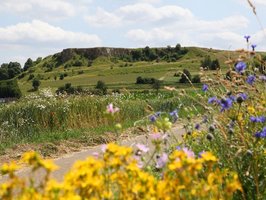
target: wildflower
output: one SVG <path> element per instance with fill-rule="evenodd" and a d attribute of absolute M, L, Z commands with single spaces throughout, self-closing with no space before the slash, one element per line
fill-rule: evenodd
<path fill-rule="evenodd" d="M 218 101 L 217 97 L 212 97 L 208 99 L 208 103 L 210 104 L 214 103 L 217 103 Z"/>
<path fill-rule="evenodd" d="M 202 91 L 205 92 L 208 90 L 208 85 L 207 84 L 203 84 Z"/>
<path fill-rule="evenodd" d="M 255 83 L 256 77 L 253 75 L 249 75 L 247 78 L 246 82 L 251 85 L 253 85 L 254 81 Z"/>
<path fill-rule="evenodd" d="M 250 119 L 251 122 L 258 123 L 264 123 L 266 121 L 266 117 L 265 116 L 261 116 L 257 117 L 251 116 Z"/>
<path fill-rule="evenodd" d="M 145 153 L 147 153 L 149 150 L 150 149 L 146 146 L 142 144 L 137 144 L 136 147 L 141 151 Z"/>
<path fill-rule="evenodd" d="M 223 99 L 225 98 L 221 99 L 220 104 L 222 108 L 221 107 L 221 112 L 224 112 L 222 111 L 227 110 L 231 108 L 233 103 L 233 101 L 229 98 Z"/>
<path fill-rule="evenodd" d="M 161 112 L 156 112 L 155 115 L 157 117 L 159 117 L 161 114 Z"/>
<path fill-rule="evenodd" d="M 240 73 L 239 74 L 243 72 L 246 68 L 246 63 L 245 63 L 241 61 L 242 62 L 238 62 L 235 67 L 236 72 Z"/>
<path fill-rule="evenodd" d="M 266 138 L 266 126 L 261 130 L 263 131 L 257 132 L 255 133 L 255 137 L 260 138 Z"/>
<path fill-rule="evenodd" d="M 175 110 L 169 113 L 171 117 L 172 117 L 174 122 L 176 122 L 178 118 L 178 110 Z"/>
<path fill-rule="evenodd" d="M 245 38 L 247 43 L 248 43 L 251 36 L 247 35 L 245 35 L 244 38 Z"/>
<path fill-rule="evenodd" d="M 256 44 L 252 44 L 251 46 L 253 51 L 255 51 L 255 48 L 258 46 Z"/>
<path fill-rule="evenodd" d="M 192 158 L 196 157 L 195 156 L 194 152 L 186 147 L 185 147 L 181 150 L 188 156 L 186 157 Z"/>
<path fill-rule="evenodd" d="M 119 108 L 116 107 L 114 108 L 112 103 L 110 103 L 107 107 L 107 108 L 106 112 L 110 114 L 113 114 L 119 111 Z"/>
<path fill-rule="evenodd" d="M 248 98 L 247 94 L 243 93 L 239 93 L 241 94 L 238 94 L 237 99 L 236 98 L 237 103 L 241 104 L 242 102 Z"/>
<path fill-rule="evenodd" d="M 151 122 L 155 122 L 157 118 L 155 115 L 151 115 L 149 118 Z"/>
<path fill-rule="evenodd" d="M 263 81 L 266 81 L 266 76 L 264 75 L 260 76 L 259 75 L 259 79 Z"/>
<path fill-rule="evenodd" d="M 199 130 L 200 128 L 200 124 L 197 123 L 195 126 L 195 129 Z"/>
<path fill-rule="evenodd" d="M 157 158 L 156 163 L 156 168 L 158 169 L 163 168 L 166 164 L 168 160 L 168 155 L 165 153 L 162 154 L 162 155 Z"/>

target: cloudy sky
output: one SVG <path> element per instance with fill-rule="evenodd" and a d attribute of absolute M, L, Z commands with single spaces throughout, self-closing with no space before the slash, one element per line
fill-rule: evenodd
<path fill-rule="evenodd" d="M 252 42 L 258 45 L 259 50 L 266 50 L 266 34 L 260 26 L 248 5 L 246 0 L 1 0 L 0 5 L 0 63 L 12 61 L 17 61 L 23 63 L 30 57 L 35 60 L 38 57 L 43 57 L 60 51 L 65 48 L 69 48 L 73 47 L 78 48 L 102 46 L 117 47 L 130 47 L 161 46 L 174 45 L 179 43 L 183 46 L 194 46 L 209 47 L 223 49 L 235 49 L 244 47 L 244 42 L 243 35 L 248 34 L 252 36 Z M 262 26 L 266 25 L 266 0 L 253 0 L 254 4 L 257 8 L 258 17 L 262 20 Z"/>

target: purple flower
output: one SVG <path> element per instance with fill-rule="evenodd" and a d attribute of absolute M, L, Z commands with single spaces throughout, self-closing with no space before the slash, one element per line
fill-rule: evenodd
<path fill-rule="evenodd" d="M 178 110 L 175 110 L 169 113 L 172 118 L 173 118 L 173 122 L 176 122 L 178 118 Z"/>
<path fill-rule="evenodd" d="M 168 160 L 168 155 L 165 153 L 162 154 L 162 155 L 157 158 L 156 163 L 156 168 L 158 169 L 163 168 L 166 164 Z"/>
<path fill-rule="evenodd" d="M 241 61 L 242 62 L 238 62 L 235 67 L 236 72 L 240 73 L 239 74 L 243 72 L 246 68 L 246 63 Z"/>
<path fill-rule="evenodd" d="M 249 42 L 250 36 L 249 35 L 245 35 L 244 38 L 245 38 L 247 43 Z"/>
<path fill-rule="evenodd" d="M 225 98 L 227 99 L 221 99 L 220 104 L 222 108 L 221 107 L 221 112 L 222 112 L 231 108 L 233 103 L 233 101 L 229 98 Z"/>
<path fill-rule="evenodd" d="M 195 126 L 195 129 L 199 130 L 200 128 L 200 124 L 197 123 Z"/>
<path fill-rule="evenodd" d="M 251 46 L 253 51 L 255 51 L 255 48 L 258 46 L 256 44 L 252 44 Z"/>
<path fill-rule="evenodd" d="M 205 92 L 208 90 L 208 85 L 207 84 L 203 84 L 202 91 Z"/>
<path fill-rule="evenodd" d="M 232 101 L 236 101 L 236 97 L 232 95 L 229 96 L 229 97 Z"/>
<path fill-rule="evenodd" d="M 188 158 L 194 158 L 195 156 L 194 152 L 186 147 L 185 147 L 182 149 L 185 154 L 186 154 Z"/>
<path fill-rule="evenodd" d="M 263 131 L 256 132 L 254 136 L 258 138 L 266 138 L 266 126 L 261 130 Z"/>
<path fill-rule="evenodd" d="M 210 104 L 214 103 L 217 103 L 218 101 L 217 97 L 212 97 L 208 99 L 208 103 Z"/>
<path fill-rule="evenodd" d="M 151 115 L 149 118 L 151 122 L 155 122 L 157 118 L 155 115 Z"/>
<path fill-rule="evenodd" d="M 246 82 L 251 85 L 253 85 L 253 83 L 254 83 L 256 79 L 255 75 L 249 75 L 247 78 Z"/>
<path fill-rule="evenodd" d="M 266 81 L 266 76 L 264 75 L 260 76 L 259 75 L 259 79 L 263 81 Z"/>
<path fill-rule="evenodd" d="M 248 97 L 247 94 L 243 93 L 240 93 L 239 95 L 238 93 L 238 97 L 242 97 L 243 100 L 247 100 Z"/>
<path fill-rule="evenodd" d="M 258 123 L 264 123 L 266 121 L 266 117 L 265 116 L 261 116 L 257 117 L 251 116 L 250 119 L 251 122 Z"/>
<path fill-rule="evenodd" d="M 136 147 L 141 151 L 145 153 L 147 153 L 149 150 L 150 149 L 146 146 L 142 144 L 136 144 Z"/>

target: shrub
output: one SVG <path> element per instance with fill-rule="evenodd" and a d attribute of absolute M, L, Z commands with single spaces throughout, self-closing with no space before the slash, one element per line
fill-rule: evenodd
<path fill-rule="evenodd" d="M 41 83 L 39 79 L 33 79 L 32 84 L 33 89 L 36 91 L 37 91 Z"/>
<path fill-rule="evenodd" d="M 187 83 L 191 81 L 191 76 L 190 72 L 186 69 L 184 69 L 182 75 L 181 73 L 181 77 L 179 81 L 181 83 Z"/>
<path fill-rule="evenodd" d="M 98 89 L 102 95 L 106 95 L 107 93 L 107 87 L 104 81 L 100 80 L 99 80 L 96 85 L 95 88 L 96 89 Z"/>
<path fill-rule="evenodd" d="M 10 80 L 6 81 L 0 81 L 0 98 L 19 98 L 23 95 L 22 94 L 18 85 L 17 80 Z"/>

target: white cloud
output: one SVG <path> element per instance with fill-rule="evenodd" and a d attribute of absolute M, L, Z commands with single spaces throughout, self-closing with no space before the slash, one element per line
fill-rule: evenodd
<path fill-rule="evenodd" d="M 193 16 L 190 10 L 183 8 L 179 6 L 171 5 L 167 6 L 157 7 L 147 3 L 137 3 L 123 6 L 117 9 L 112 12 L 109 12 L 103 9 L 97 8 L 96 14 L 87 16 L 85 18 L 87 22 L 91 25 L 98 26 L 104 26 L 108 25 L 111 26 L 115 26 L 124 25 L 130 23 L 135 23 L 140 24 L 153 22 L 158 23 L 162 22 L 165 23 L 170 23 L 174 21 L 183 19 L 192 18 Z"/>
<path fill-rule="evenodd" d="M 34 20 L 29 23 L 21 23 L 3 28 L 0 28 L 0 42 L 3 44 L 13 43 L 27 45 L 34 45 L 51 46 L 64 47 L 69 45 L 77 47 L 80 46 L 84 47 L 91 46 L 97 46 L 101 44 L 100 38 L 96 35 L 92 35 L 84 33 L 78 32 L 67 31 L 62 29 L 63 28 L 53 26 L 45 22 L 38 20 Z"/>
<path fill-rule="evenodd" d="M 59 19 L 73 16 L 75 13 L 75 6 L 68 1 L 60 0 L 25 0 L 27 1 L 19 0 L 1 0 L 0 9 L 1 12 L 12 12 L 19 15 L 24 16 L 37 18 L 50 19 Z"/>
<path fill-rule="evenodd" d="M 87 16 L 85 18 L 86 21 L 90 24 L 97 27 L 105 26 L 110 26 L 114 27 L 121 25 L 122 21 L 121 18 L 112 13 L 108 12 L 101 8 L 98 8 L 95 15 Z"/>

